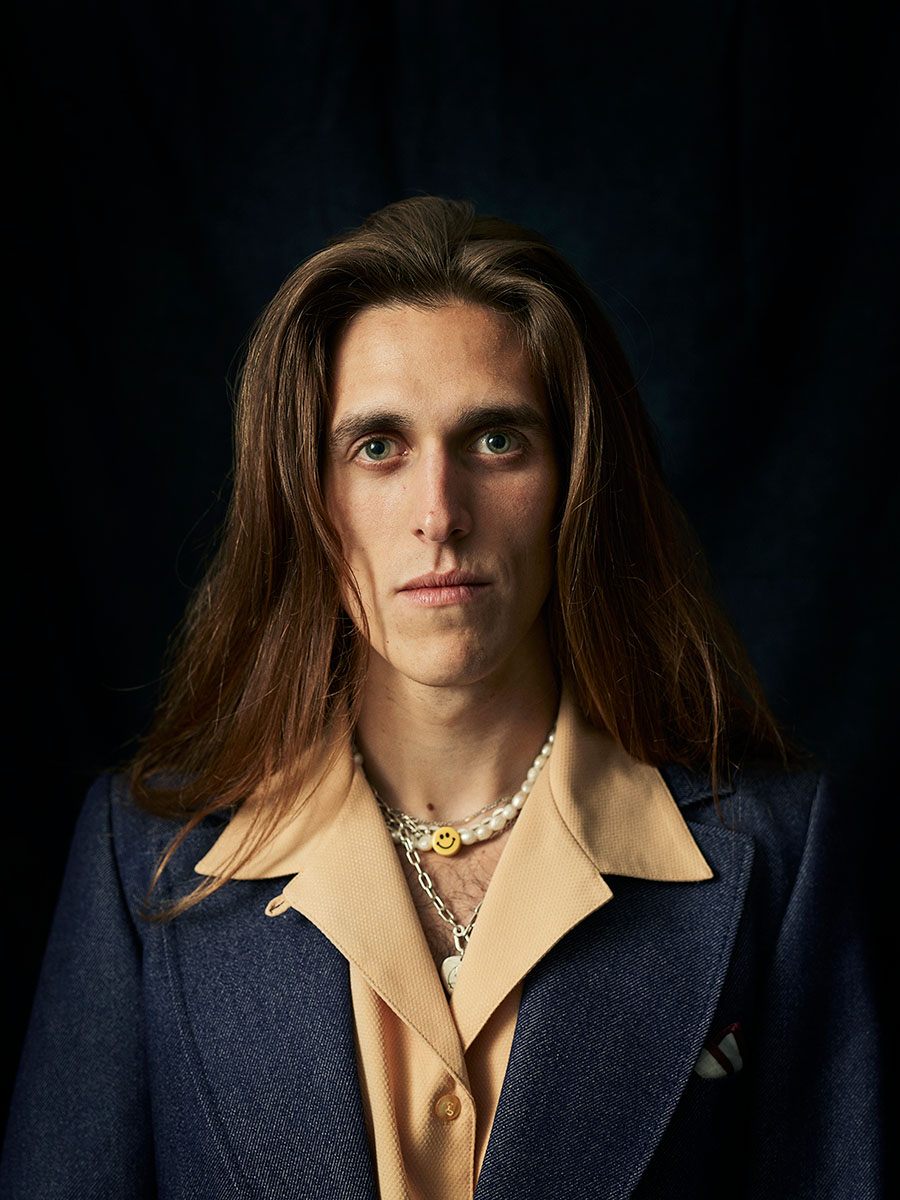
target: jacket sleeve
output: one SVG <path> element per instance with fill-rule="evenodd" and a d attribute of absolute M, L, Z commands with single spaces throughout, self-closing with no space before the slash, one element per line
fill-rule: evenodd
<path fill-rule="evenodd" d="M 851 831 L 836 820 L 842 806 L 835 804 L 827 780 L 821 780 L 814 799 L 799 866 L 776 941 L 773 963 L 764 985 L 764 1022 L 755 1052 L 758 1080 L 748 1194 L 753 1197 L 827 1198 L 831 1200 L 877 1200 L 881 1195 L 879 1080 L 882 1052 L 877 1037 L 877 1023 Z"/>
<path fill-rule="evenodd" d="M 78 822 L 40 978 L 12 1104 L 0 1174 L 0 1194 L 7 1200 L 81 1200 L 135 1200 L 155 1196 L 152 1143 L 143 1043 L 141 989 L 141 944 L 125 899 L 114 852 L 109 778 L 102 778 L 92 787 Z"/>

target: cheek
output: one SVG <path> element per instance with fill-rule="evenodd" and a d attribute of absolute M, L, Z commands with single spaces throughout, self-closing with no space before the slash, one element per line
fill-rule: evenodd
<path fill-rule="evenodd" d="M 556 513 L 556 479 L 548 478 L 542 482 L 540 487 L 524 488 L 507 498 L 508 503 L 494 509 L 494 516 L 505 524 L 511 544 L 517 546 L 530 557 L 540 557 L 553 551 L 553 526 Z"/>
<path fill-rule="evenodd" d="M 371 623 L 377 617 L 372 608 L 372 598 L 375 588 L 374 564 L 378 562 L 381 556 L 373 539 L 373 532 L 377 527 L 378 521 L 374 520 L 366 505 L 345 489 L 337 487 L 332 480 L 326 479 L 324 493 L 328 514 L 340 541 L 342 552 L 356 582 L 367 622 Z M 356 597 L 349 588 L 344 594 L 344 607 L 356 625 L 361 624 Z"/>
<path fill-rule="evenodd" d="M 371 497 L 359 494 L 353 489 L 338 489 L 333 487 L 326 491 L 326 503 L 334 528 L 338 534 L 345 557 L 351 562 L 364 557 L 363 550 L 376 546 L 384 530 L 384 516 L 379 505 L 373 503 Z"/>

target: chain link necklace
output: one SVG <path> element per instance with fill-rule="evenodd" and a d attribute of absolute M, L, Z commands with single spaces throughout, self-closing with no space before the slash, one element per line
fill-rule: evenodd
<path fill-rule="evenodd" d="M 549 757 L 555 737 L 554 725 L 519 790 L 507 806 L 496 807 L 489 804 L 459 824 L 465 828 L 438 822 L 423 822 L 387 805 L 369 783 L 393 839 L 403 847 L 407 859 L 414 869 L 419 883 L 440 917 L 451 929 L 455 953 L 444 958 L 440 970 L 442 981 L 448 994 L 452 993 L 456 984 L 460 967 L 482 903 L 478 903 L 467 925 L 461 924 L 437 892 L 429 875 L 423 868 L 419 851 L 433 849 L 443 856 L 455 855 L 462 846 L 489 839 L 504 829 L 516 819 L 533 787 L 539 773 Z M 481 817 L 494 808 L 493 817 L 474 826 L 468 823 Z M 363 770 L 363 755 L 354 747 L 353 759 Z"/>

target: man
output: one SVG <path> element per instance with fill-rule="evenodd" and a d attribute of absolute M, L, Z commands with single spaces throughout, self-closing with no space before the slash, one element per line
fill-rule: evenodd
<path fill-rule="evenodd" d="M 98 783 L 82 817 L 26 1053 L 5 1162 L 12 1195 L 487 1198 L 617 1196 L 875 1196 L 876 1165 L 868 1116 L 875 1065 L 864 970 L 833 865 L 828 794 L 814 777 L 794 771 L 745 654 L 709 595 L 691 541 L 663 484 L 647 418 L 609 324 L 573 270 L 538 236 L 449 201 L 426 197 L 390 206 L 295 271 L 261 318 L 242 379 L 234 495 L 221 549 L 189 612 L 159 715 L 129 778 Z"/>

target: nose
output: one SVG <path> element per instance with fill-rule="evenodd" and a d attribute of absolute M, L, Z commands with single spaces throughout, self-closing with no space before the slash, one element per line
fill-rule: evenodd
<path fill-rule="evenodd" d="M 463 537 L 471 531 L 472 519 L 464 474 L 460 465 L 455 463 L 450 455 L 442 450 L 422 456 L 412 485 L 412 530 L 417 537 L 426 542 L 441 543 Z"/>

